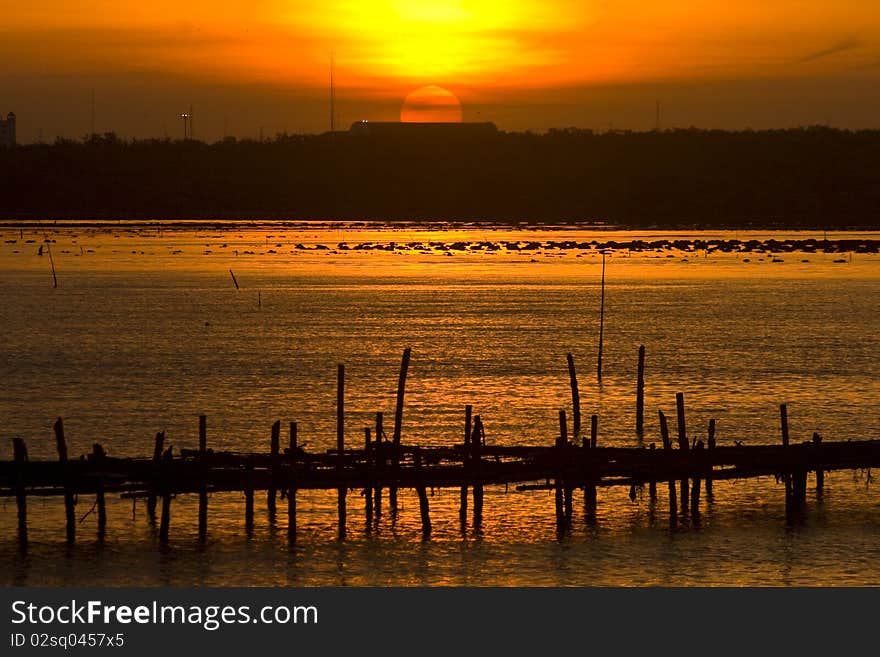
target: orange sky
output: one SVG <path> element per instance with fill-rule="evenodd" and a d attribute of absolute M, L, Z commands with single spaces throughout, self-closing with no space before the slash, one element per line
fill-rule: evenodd
<path fill-rule="evenodd" d="M 339 126 L 360 119 L 396 119 L 402 99 L 415 88 L 434 83 L 451 90 L 462 100 L 465 120 L 495 120 L 502 129 L 544 129 L 554 126 L 652 128 L 655 99 L 661 99 L 664 125 L 695 125 L 709 127 L 782 126 L 825 122 L 850 127 L 880 127 L 880 7 L 870 0 L 658 0 L 650 3 L 633 0 L 422 0 L 355 1 L 351 0 L 153 0 L 148 3 L 125 0 L 31 0 L 8 5 L 0 30 L 0 112 L 17 111 L 23 140 L 59 135 L 82 136 L 91 128 L 91 90 L 95 90 L 95 128 L 135 136 L 178 134 L 178 113 L 194 104 L 197 136 L 212 139 L 226 134 L 246 135 L 326 130 L 326 89 L 330 51 L 335 54 Z"/>

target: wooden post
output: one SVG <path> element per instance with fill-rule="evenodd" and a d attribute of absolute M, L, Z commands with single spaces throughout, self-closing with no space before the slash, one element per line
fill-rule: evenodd
<path fill-rule="evenodd" d="M 56 446 L 60 462 L 65 463 L 68 461 L 68 456 L 65 436 L 64 434 L 62 418 L 58 418 L 54 424 L 53 428 L 54 430 L 56 441 Z"/>
<path fill-rule="evenodd" d="M 665 415 L 662 411 L 658 410 L 658 414 L 661 433 L 662 442 L 664 450 L 671 450 L 672 448 L 668 430 L 668 426 L 667 421 Z"/>
<path fill-rule="evenodd" d="M 559 448 L 559 478 L 557 482 L 557 487 L 562 486 L 563 502 L 566 522 L 570 519 L 574 512 L 573 496 L 574 492 L 570 482 L 566 480 L 565 472 L 566 468 L 566 460 L 568 449 L 568 423 L 566 422 L 564 409 L 559 409 L 559 441 L 557 444 Z"/>
<path fill-rule="evenodd" d="M 467 475 L 470 468 L 470 461 L 469 454 L 471 447 L 472 415 L 472 405 L 465 405 L 465 412 L 464 439 L 464 445 L 462 461 L 462 466 L 465 479 L 460 489 L 460 503 L 459 516 L 462 525 L 466 524 L 468 501 L 468 494 Z"/>
<path fill-rule="evenodd" d="M 169 539 L 169 535 L 171 511 L 171 502 L 172 494 L 168 487 L 168 483 L 166 475 L 167 465 L 172 462 L 173 458 L 172 448 L 170 447 L 163 452 L 161 457 L 160 478 L 160 490 L 162 497 L 162 501 L 160 525 L 159 536 L 160 544 L 167 545 Z"/>
<path fill-rule="evenodd" d="M 708 437 L 707 442 L 709 457 L 711 460 L 716 444 L 716 440 L 715 436 L 716 428 L 716 420 L 710 418 L 708 428 Z M 710 462 L 707 468 L 705 483 L 706 494 L 707 502 L 711 503 L 713 499 L 713 486 L 712 469 L 713 467 Z"/>
<path fill-rule="evenodd" d="M 574 361 L 572 353 L 567 353 L 567 359 L 572 401 L 573 421 L 572 433 L 575 440 L 580 436 L 581 423 L 581 415 L 579 391 Z"/>
<path fill-rule="evenodd" d="M 584 498 L 587 520 L 594 520 L 597 506 L 597 490 L 594 479 L 588 474 L 584 487 Z"/>
<path fill-rule="evenodd" d="M 683 450 L 687 450 L 689 446 L 686 431 L 686 420 L 685 415 L 684 394 L 679 391 L 676 395 L 677 425 L 678 425 L 678 438 L 679 448 Z"/>
<path fill-rule="evenodd" d="M 674 527 L 677 523 L 677 512 L 676 493 L 675 480 L 671 477 L 668 481 L 670 524 Z M 672 452 L 672 447 L 668 429 L 667 421 L 665 415 L 662 411 L 658 411 L 659 421 L 664 451 L 668 452 Z"/>
<path fill-rule="evenodd" d="M 26 446 L 24 440 L 16 436 L 13 440 L 13 446 L 14 458 L 16 469 L 15 482 L 16 486 L 15 489 L 17 510 L 18 528 L 18 538 L 20 545 L 24 546 L 27 542 L 27 507 L 25 487 L 27 480 L 26 472 L 28 459 Z"/>
<path fill-rule="evenodd" d="M 483 438 L 483 427 L 480 415 L 475 415 L 471 437 L 471 455 L 473 478 L 473 520 L 475 529 L 480 526 L 482 521 L 483 501 L 482 466 L 481 450 Z"/>
<path fill-rule="evenodd" d="M 555 442 L 554 456 L 556 475 L 554 482 L 555 516 L 558 530 L 562 528 L 565 522 L 564 509 L 564 505 L 561 474 L 560 476 L 561 460 L 560 449 L 562 442 L 562 438 L 558 437 Z"/>
<path fill-rule="evenodd" d="M 199 466 L 200 476 L 198 522 L 198 537 L 200 541 L 206 540 L 207 532 L 208 503 L 207 480 L 207 436 L 206 415 L 199 415 Z"/>
<path fill-rule="evenodd" d="M 783 403 L 780 406 L 780 411 L 781 431 L 782 443 L 784 447 L 788 447 L 789 443 L 789 432 L 787 410 L 787 405 Z"/>
<path fill-rule="evenodd" d="M 699 508 L 701 481 L 700 474 L 704 452 L 704 446 L 702 440 L 698 440 L 695 446 L 694 453 L 694 461 L 697 465 L 696 473 L 693 479 L 693 483 L 691 489 L 691 511 L 695 516 L 699 515 Z"/>
<path fill-rule="evenodd" d="M 404 349 L 400 368 L 397 392 L 394 423 L 392 461 L 392 467 L 394 483 L 389 489 L 389 503 L 393 514 L 397 512 L 397 489 L 396 482 L 399 472 L 401 434 L 404 403 L 405 385 L 409 364 L 411 352 L 411 348 L 408 347 Z"/>
<path fill-rule="evenodd" d="M 817 498 L 821 498 L 824 493 L 824 472 L 820 463 L 816 467 L 815 473 L 816 491 Z M 818 432 L 814 432 L 812 439 L 816 451 L 820 450 L 822 438 Z"/>
<path fill-rule="evenodd" d="M 245 527 L 247 536 L 251 536 L 254 524 L 254 508 L 253 467 L 253 458 L 250 454 L 246 457 L 245 468 L 245 479 L 244 483 L 245 505 Z"/>
<path fill-rule="evenodd" d="M 383 412 L 376 412 L 376 429 L 374 459 L 374 463 L 377 480 L 374 487 L 374 501 L 375 513 L 377 520 L 381 517 L 382 495 L 381 479 L 385 469 L 385 453 L 383 441 Z"/>
<path fill-rule="evenodd" d="M 375 469 L 373 466 L 371 428 L 366 426 L 364 429 L 365 438 L 364 457 L 364 463 L 368 473 L 368 483 L 364 490 L 366 526 L 368 531 L 372 523 L 373 513 L 373 496 L 372 485 L 375 475 Z"/>
<path fill-rule="evenodd" d="M 336 449 L 337 455 L 336 470 L 337 478 L 341 481 L 344 475 L 344 393 L 344 365 L 339 363 L 337 373 L 337 442 Z M 338 496 L 337 504 L 338 510 L 338 521 L 339 539 L 344 538 L 346 530 L 346 501 L 347 487 L 340 483 L 337 490 Z"/>
<path fill-rule="evenodd" d="M 591 520 L 595 519 L 595 514 L 597 503 L 597 491 L 595 483 L 592 477 L 588 477 L 584 487 L 584 498 L 587 518 Z M 597 447 L 598 421 L 598 416 L 594 413 L 591 418 L 590 438 L 588 442 L 585 441 L 584 447 L 594 451 Z"/>
<path fill-rule="evenodd" d="M 565 523 L 566 513 L 564 495 L 563 470 L 564 448 L 567 441 L 567 429 L 566 414 L 564 410 L 560 408 L 559 417 L 560 434 L 556 441 L 556 450 L 554 455 L 556 475 L 555 482 L 555 507 L 557 526 L 561 528 Z"/>
<path fill-rule="evenodd" d="M 789 445 L 789 433 L 787 409 L 787 404 L 780 404 L 780 421 L 782 444 L 786 449 Z M 791 513 L 792 509 L 792 479 L 790 471 L 783 474 L 785 490 L 785 500 L 786 514 Z"/>
<path fill-rule="evenodd" d="M 294 542 L 296 538 L 296 488 L 295 484 L 296 480 L 297 442 L 297 422 L 290 422 L 289 429 L 289 443 L 290 471 L 287 494 L 288 506 L 288 536 L 289 542 Z"/>
<path fill-rule="evenodd" d="M 686 451 L 689 449 L 689 445 L 686 430 L 685 415 L 684 396 L 682 392 L 676 393 L 677 422 L 678 428 L 678 437 L 679 449 Z M 681 508 L 683 513 L 687 513 L 689 501 L 689 484 L 688 479 L 686 476 L 680 480 L 681 496 Z"/>
<path fill-rule="evenodd" d="M 597 381 L 601 384 L 602 376 L 602 363 L 603 347 L 604 325 L 604 311 L 605 289 L 605 260 L 606 254 L 603 250 L 602 255 L 601 293 L 600 314 L 600 325 L 598 349 L 597 374 Z"/>
<path fill-rule="evenodd" d="M 645 345 L 640 345 L 638 352 L 637 386 L 636 405 L 636 433 L 640 438 L 643 434 L 644 426 L 644 379 L 645 357 Z"/>
<path fill-rule="evenodd" d="M 66 536 L 68 542 L 74 542 L 75 538 L 76 526 L 74 493 L 71 487 L 70 475 L 68 467 L 68 455 L 62 420 L 59 417 L 54 424 L 54 429 L 59 460 L 62 464 L 62 469 L 64 473 L 64 498 L 66 521 Z"/>
<path fill-rule="evenodd" d="M 155 437 L 153 459 L 153 469 L 154 477 L 158 477 L 161 464 L 165 437 L 164 432 L 158 432 Z M 151 524 L 155 524 L 156 516 L 156 509 L 157 499 L 154 485 L 147 499 L 147 511 L 149 520 Z"/>
<path fill-rule="evenodd" d="M 96 503 L 98 518 L 98 532 L 99 540 L 102 539 L 106 528 L 106 511 L 105 502 L 104 483 L 103 476 L 99 476 L 97 483 L 96 498 Z M 100 463 L 105 457 L 105 452 L 100 444 L 95 443 L 93 446 L 92 460 L 95 465 L 100 467 Z"/>
<path fill-rule="evenodd" d="M 276 513 L 276 497 L 277 495 L 276 482 L 279 464 L 280 440 L 280 420 L 272 424 L 270 438 L 270 486 L 267 492 L 267 508 L 269 515 L 270 522 L 274 522 Z"/>
<path fill-rule="evenodd" d="M 649 498 L 652 503 L 656 501 L 657 496 L 656 481 L 652 479 L 649 483 Z M 655 450 L 655 442 L 651 442 L 649 448 L 651 451 Z"/>
<path fill-rule="evenodd" d="M 423 537 L 427 538 L 431 532 L 431 522 L 429 512 L 429 502 L 425 486 L 422 480 L 422 465 L 421 448 L 415 447 L 413 455 L 414 461 L 414 465 L 416 472 L 416 489 L 419 500 Z"/>

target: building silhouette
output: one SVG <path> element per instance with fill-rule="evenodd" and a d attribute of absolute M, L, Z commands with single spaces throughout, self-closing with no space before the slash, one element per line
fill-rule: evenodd
<path fill-rule="evenodd" d="M 0 119 L 0 147 L 5 146 L 14 146 L 16 143 L 16 117 L 14 113 L 9 112 L 5 120 Z"/>
<path fill-rule="evenodd" d="M 354 122 L 348 130 L 351 135 L 360 136 L 395 137 L 399 138 L 418 137 L 472 137 L 498 134 L 498 130 L 494 123 L 488 122 L 378 122 L 362 120 Z"/>

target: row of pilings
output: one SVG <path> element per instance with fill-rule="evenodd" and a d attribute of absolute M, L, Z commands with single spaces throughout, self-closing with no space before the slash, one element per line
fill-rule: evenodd
<path fill-rule="evenodd" d="M 714 418 L 709 421 L 706 440 L 688 437 L 683 392 L 676 395 L 677 440 L 674 446 L 664 412 L 658 411 L 662 450 L 652 443 L 646 448 L 599 448 L 597 414 L 590 417 L 589 435 L 581 430 L 580 399 L 573 357 L 567 356 L 572 396 L 572 432 L 570 437 L 566 410 L 559 410 L 559 433 L 552 447 L 488 446 L 481 416 L 465 405 L 463 441 L 449 448 L 403 446 L 401 442 L 405 387 L 412 350 L 405 349 L 401 363 L 391 438 L 386 435 L 383 412 L 376 413 L 374 426 L 364 428 L 363 449 L 345 448 L 345 366 L 337 368 L 336 448 L 324 454 L 309 454 L 299 445 L 297 422 L 290 422 L 287 448 L 281 449 L 281 421 L 271 424 L 269 455 L 217 453 L 208 448 L 207 416 L 200 415 L 197 450 L 180 450 L 177 458 L 162 432 L 156 434 L 152 459 L 111 459 L 99 443 L 81 460 L 69 460 L 63 422 L 59 417 L 54 426 L 58 463 L 29 462 L 24 440 L 13 438 L 13 459 L 0 474 L 0 487 L 17 499 L 19 542 L 27 544 L 27 495 L 60 495 L 64 500 L 67 541 L 75 541 L 77 522 L 75 507 L 79 494 L 94 494 L 99 537 L 106 533 L 106 493 L 111 492 L 133 500 L 145 499 L 148 519 L 158 526 L 158 539 L 164 545 L 169 541 L 173 497 L 183 494 L 198 494 L 198 537 L 204 541 L 208 531 L 208 503 L 211 492 L 239 491 L 244 494 L 246 532 L 253 532 L 255 490 L 265 490 L 269 520 L 275 523 L 279 498 L 287 503 L 289 539 L 297 540 L 297 490 L 320 488 L 337 490 L 338 537 L 346 535 L 349 490 L 363 492 L 367 528 L 383 514 L 383 493 L 387 491 L 389 511 L 394 519 L 398 512 L 398 487 L 413 488 L 417 494 L 423 535 L 429 538 L 432 528 L 428 489 L 452 487 L 460 490 L 459 519 L 465 529 L 470 511 L 475 530 L 483 525 L 484 485 L 519 483 L 518 490 L 553 489 L 557 527 L 561 533 L 569 527 L 574 511 L 574 490 L 583 490 L 586 519 L 596 519 L 597 488 L 614 485 L 629 486 L 632 500 L 645 484 L 652 504 L 657 500 L 657 483 L 667 482 L 670 526 L 677 525 L 680 510 L 698 517 L 703 489 L 711 501 L 713 480 L 772 475 L 785 484 L 786 517 L 795 517 L 806 505 L 807 472 L 816 472 L 816 493 L 822 494 L 825 469 L 871 467 L 877 451 L 873 442 L 822 444 L 821 437 L 814 433 L 811 452 L 790 444 L 787 405 L 780 405 L 781 449 L 764 446 L 720 448 L 716 445 Z M 635 427 L 640 436 L 643 430 L 645 350 L 639 349 Z M 546 479 L 546 484 L 526 483 Z"/>

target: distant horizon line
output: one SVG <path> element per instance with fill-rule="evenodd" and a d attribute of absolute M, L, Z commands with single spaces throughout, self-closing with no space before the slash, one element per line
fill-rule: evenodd
<path fill-rule="evenodd" d="M 644 135 L 694 133 L 755 134 L 790 132 L 825 131 L 835 133 L 858 134 L 880 132 L 880 127 L 862 128 L 839 127 L 821 123 L 795 125 L 784 127 L 760 128 L 709 128 L 692 125 L 687 127 L 677 126 L 665 128 L 613 128 L 601 129 L 573 126 L 561 126 L 542 129 L 506 130 L 491 121 L 428 122 L 374 121 L 364 119 L 355 121 L 351 124 L 438 126 L 469 125 L 494 125 L 498 135 L 520 135 L 545 136 L 558 134 L 603 136 L 608 135 Z M 49 146 L 69 143 L 88 145 L 92 142 L 103 143 L 112 140 L 124 143 L 155 142 L 164 143 L 198 143 L 208 145 L 235 142 L 271 143 L 293 138 L 317 138 L 335 135 L 351 135 L 350 128 L 343 130 L 312 132 L 275 132 L 273 136 L 262 137 L 227 135 L 216 138 L 158 136 L 131 137 L 113 130 L 90 133 L 77 137 L 57 134 L 53 140 L 16 142 L 15 146 Z"/>

